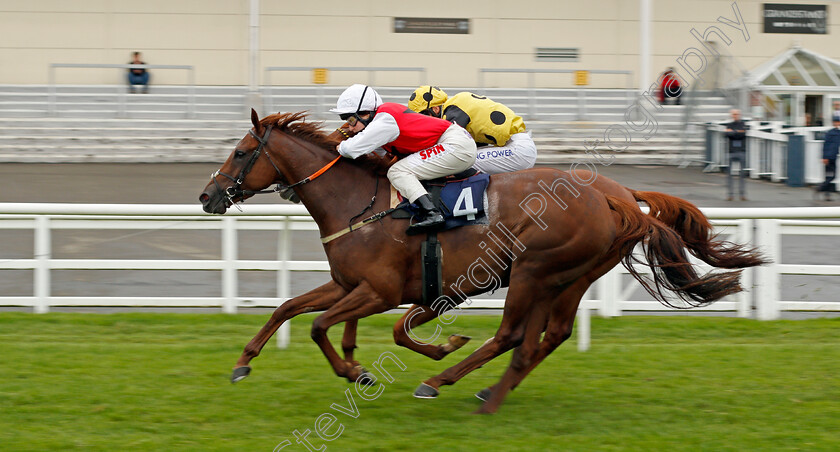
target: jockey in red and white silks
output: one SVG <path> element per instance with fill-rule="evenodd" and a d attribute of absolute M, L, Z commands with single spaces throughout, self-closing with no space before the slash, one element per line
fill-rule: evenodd
<path fill-rule="evenodd" d="M 343 120 L 347 121 L 351 131 L 358 134 L 338 144 L 337 150 L 343 156 L 354 159 L 382 148 L 400 158 L 388 171 L 387 176 L 394 187 L 406 198 L 420 207 L 425 218 L 411 227 L 423 229 L 443 223 L 443 217 L 431 201 L 428 194 L 419 181 L 443 177 L 467 170 L 475 163 L 477 150 L 474 140 L 464 128 L 437 118 L 417 114 L 404 105 L 393 103 L 383 103 L 373 89 L 363 85 L 353 85 L 341 95 L 333 112 L 338 113 Z"/>

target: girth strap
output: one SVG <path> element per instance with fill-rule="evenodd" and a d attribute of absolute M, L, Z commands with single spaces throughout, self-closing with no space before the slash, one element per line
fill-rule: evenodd
<path fill-rule="evenodd" d="M 440 242 L 437 239 L 437 233 L 433 231 L 428 233 L 427 240 L 423 242 L 421 247 L 422 265 L 422 283 L 423 287 L 422 294 L 422 299 L 423 305 L 429 306 L 441 295 L 442 277 L 442 267 L 441 269 L 442 254 Z"/>

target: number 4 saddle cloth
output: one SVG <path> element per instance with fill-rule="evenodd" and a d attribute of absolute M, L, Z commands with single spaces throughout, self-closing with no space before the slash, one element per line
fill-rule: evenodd
<path fill-rule="evenodd" d="M 489 224 L 486 216 L 487 204 L 486 188 L 489 184 L 489 175 L 480 173 L 464 178 L 446 178 L 427 181 L 421 181 L 429 193 L 433 201 L 441 210 L 446 220 L 446 224 L 438 230 L 447 230 L 466 225 L 483 224 Z M 409 218 L 419 213 L 419 208 L 402 197 L 392 185 L 390 207 L 398 209 L 392 213 L 392 218 Z"/>

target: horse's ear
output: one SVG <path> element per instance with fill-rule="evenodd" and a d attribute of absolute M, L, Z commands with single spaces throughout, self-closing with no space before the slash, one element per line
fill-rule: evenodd
<path fill-rule="evenodd" d="M 252 107 L 251 109 L 251 120 L 254 127 L 255 131 L 257 134 L 261 134 L 261 126 L 258 114 L 257 113 Z"/>

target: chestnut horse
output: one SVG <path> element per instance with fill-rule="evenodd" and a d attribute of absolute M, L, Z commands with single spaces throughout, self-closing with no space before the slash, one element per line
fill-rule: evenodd
<path fill-rule="evenodd" d="M 339 158 L 335 150 L 337 139 L 322 132 L 317 124 L 305 122 L 303 113 L 271 115 L 261 120 L 252 109 L 253 129 L 243 138 L 200 196 L 205 212 L 222 214 L 233 204 L 275 183 L 292 187 L 319 226 L 333 280 L 278 307 L 271 318 L 246 347 L 235 366 L 232 382 L 243 378 L 250 373 L 249 364 L 283 322 L 303 312 L 325 311 L 313 321 L 311 334 L 337 375 L 356 382 L 365 372 L 353 358 L 356 320 L 409 303 L 415 304 L 394 328 L 395 342 L 437 360 L 465 342 L 456 338 L 442 346 L 417 343 L 406 332 L 475 295 L 508 286 L 503 316 L 496 334 L 462 362 L 425 381 L 414 394 L 419 397 L 436 397 L 441 386 L 451 384 L 505 351 L 516 348 L 511 364 L 497 385 L 479 393 L 485 401 L 479 412 L 495 412 L 507 393 L 570 335 L 578 305 L 587 287 L 621 261 L 657 300 L 674 307 L 664 291 L 675 294 L 689 306 L 703 306 L 739 290 L 740 270 L 699 275 L 684 250 L 719 268 L 743 268 L 764 263 L 754 251 L 712 239 L 709 222 L 691 203 L 660 193 L 634 191 L 584 170 L 570 173 L 546 168 L 493 175 L 487 190 L 488 224 L 464 227 L 439 233 L 444 263 L 442 271 L 443 294 L 430 309 L 419 306 L 422 287 L 420 249 L 424 236 L 405 236 L 407 222 L 376 214 L 388 210 L 390 183 L 363 161 Z M 346 358 L 340 358 L 325 334 L 333 324 L 348 322 L 342 344 Z M 649 282 L 632 265 L 636 258 L 632 251 L 638 243 L 645 248 L 644 263 L 654 271 Z M 642 213 L 635 201 L 649 203 L 651 214 Z M 369 219 L 356 222 L 369 209 Z"/>

